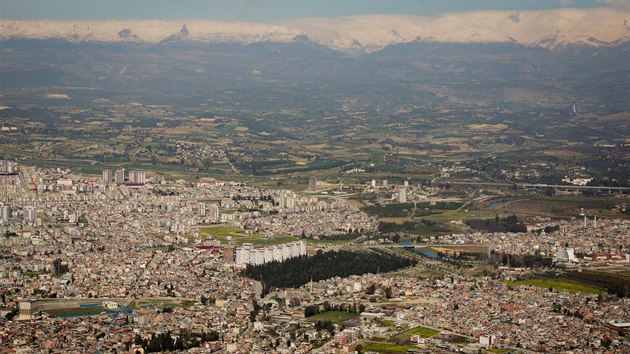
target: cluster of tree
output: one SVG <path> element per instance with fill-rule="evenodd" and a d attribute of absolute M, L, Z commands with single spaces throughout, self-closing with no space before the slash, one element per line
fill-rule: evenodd
<path fill-rule="evenodd" d="M 427 227 L 431 228 L 440 229 L 445 226 L 439 222 L 423 219 L 419 222 L 407 221 L 401 224 L 392 223 L 386 222 L 380 222 L 378 228 L 381 233 L 419 233 L 419 231 L 427 228 Z M 416 215 L 418 214 L 416 211 Z"/>
<path fill-rule="evenodd" d="M 314 316 L 323 313 L 331 311 L 336 311 L 352 313 L 360 313 L 365 311 L 365 305 L 361 304 L 357 305 L 356 303 L 350 304 L 331 304 L 328 302 L 324 302 L 323 308 L 318 305 L 312 305 L 305 307 L 304 314 L 306 318 Z"/>
<path fill-rule="evenodd" d="M 363 229 L 350 229 L 347 233 L 343 234 L 335 235 L 325 235 L 327 236 L 322 235 L 318 236 L 318 239 L 322 240 L 349 241 L 353 240 L 361 236 Z M 308 235 L 303 231 L 301 235 L 301 239 L 309 239 L 313 238 L 312 235 Z"/>
<path fill-rule="evenodd" d="M 580 272 L 576 271 L 570 271 L 565 275 L 571 280 L 576 281 L 597 287 L 603 289 L 607 289 L 608 294 L 614 294 L 620 298 L 629 297 L 630 295 L 630 281 L 622 275 L 618 275 L 600 272 L 594 272 L 584 271 Z"/>
<path fill-rule="evenodd" d="M 373 205 L 364 207 L 362 210 L 368 214 L 372 215 L 376 215 L 380 217 L 390 217 L 409 216 L 414 209 L 414 203 L 401 203 L 399 204 L 390 204 L 382 206 Z"/>
<path fill-rule="evenodd" d="M 298 287 L 311 281 L 318 281 L 338 276 L 345 277 L 352 275 L 360 275 L 368 273 L 387 272 L 415 265 L 417 261 L 401 256 L 397 256 L 378 250 L 353 251 L 343 250 L 324 252 L 320 250 L 315 255 L 310 257 L 304 256 L 291 259 L 281 262 L 272 262 L 256 266 L 248 265 L 244 271 L 244 275 L 250 278 L 261 281 L 263 288 L 263 296 L 267 294 L 274 288 Z"/>
<path fill-rule="evenodd" d="M 488 263 L 493 264 L 498 264 L 515 268 L 548 268 L 553 266 L 553 258 L 543 257 L 537 254 L 531 255 L 515 255 L 503 253 L 499 253 L 492 250 L 488 256 Z M 476 257 L 483 259 L 486 254 L 480 254 Z"/>
<path fill-rule="evenodd" d="M 369 295 L 374 295 L 376 291 L 376 287 L 374 284 L 370 284 L 366 289 L 366 294 Z M 386 287 L 384 290 L 385 297 L 388 299 L 392 298 L 393 295 L 391 287 Z"/>
<path fill-rule="evenodd" d="M 53 265 L 55 274 L 64 274 L 68 272 L 69 270 L 68 264 L 63 264 L 61 259 L 58 258 L 53 261 Z"/>
<path fill-rule="evenodd" d="M 517 215 L 511 215 L 504 218 L 501 218 L 497 215 L 494 220 L 488 219 L 475 219 L 467 220 L 466 223 L 472 228 L 478 230 L 484 230 L 490 232 L 527 232 L 527 227 L 523 223 L 519 221 Z"/>
<path fill-rule="evenodd" d="M 143 339 L 140 335 L 136 335 L 133 341 L 127 344 L 129 350 L 133 344 L 142 347 L 145 352 L 154 352 L 177 351 L 186 350 L 192 348 L 199 347 L 202 343 L 215 341 L 219 340 L 219 334 L 215 331 L 200 333 L 195 333 L 184 330 L 181 330 L 178 336 L 173 337 L 173 336 L 170 332 L 166 332 L 152 335 L 150 339 Z"/>
<path fill-rule="evenodd" d="M 555 302 L 552 306 L 552 311 L 557 313 L 561 313 L 567 316 L 570 316 L 575 317 L 579 319 L 583 319 L 584 315 L 578 310 L 573 311 L 573 312 L 569 309 L 563 307 L 559 304 Z"/>
<path fill-rule="evenodd" d="M 6 231 L 4 235 L 5 238 L 16 237 L 19 235 L 15 232 L 10 231 Z"/>
<path fill-rule="evenodd" d="M 327 320 L 323 321 L 318 321 L 316 322 L 314 327 L 316 331 L 327 330 L 332 336 L 334 333 L 334 325 L 331 320 Z"/>
<path fill-rule="evenodd" d="M 604 178 L 594 178 L 586 185 L 591 186 L 596 186 L 617 187 L 629 187 L 630 185 L 626 177 L 625 181 L 623 178 L 618 179 Z"/>
<path fill-rule="evenodd" d="M 205 295 L 202 295 L 200 299 L 201 304 L 204 305 L 213 304 L 215 301 L 215 299 L 210 297 L 206 297 Z"/>

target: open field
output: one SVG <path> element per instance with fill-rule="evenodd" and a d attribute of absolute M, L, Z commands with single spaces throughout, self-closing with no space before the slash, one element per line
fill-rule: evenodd
<path fill-rule="evenodd" d="M 480 245 L 452 245 L 454 246 L 447 245 L 442 245 L 440 246 L 429 246 L 428 248 L 435 250 L 436 252 L 440 252 L 449 254 L 462 253 L 488 253 L 488 247 Z"/>
<path fill-rule="evenodd" d="M 387 353 L 385 354 L 394 353 L 405 353 L 411 349 L 418 349 L 418 346 L 406 345 L 399 345 L 394 343 L 384 342 L 378 342 L 368 341 L 363 344 L 363 350 L 368 351 L 374 351 L 380 353 Z"/>
<path fill-rule="evenodd" d="M 517 213 L 524 213 L 572 215 L 577 215 L 581 208 L 593 210 L 607 210 L 622 201 L 614 199 L 588 198 L 577 197 L 575 198 L 535 198 L 512 201 L 497 209 Z"/>
<path fill-rule="evenodd" d="M 258 234 L 253 234 L 247 235 L 243 229 L 235 227 L 222 225 L 218 225 L 216 226 L 202 228 L 199 233 L 200 237 L 203 239 L 209 236 L 224 243 L 232 241 L 239 245 L 246 243 L 250 243 L 256 245 L 266 245 L 266 246 L 282 244 L 302 240 L 298 237 L 292 236 L 280 236 L 269 239 L 264 238 Z M 337 238 L 333 236 L 327 239 L 303 239 L 307 244 L 316 246 L 335 245 L 344 244 L 350 242 L 354 238 L 342 237 Z M 191 240 L 193 235 L 183 235 Z"/>
<path fill-rule="evenodd" d="M 247 235 L 243 229 L 234 227 L 220 225 L 222 226 L 214 226 L 201 229 L 199 234 L 202 239 L 209 236 L 224 243 L 231 241 L 233 241 L 240 245 L 244 243 L 250 243 L 258 245 L 274 245 L 291 242 L 299 240 L 297 237 L 287 236 L 276 237 L 272 239 L 266 239 L 258 234 L 253 234 Z"/>
<path fill-rule="evenodd" d="M 64 317 L 65 316 L 86 316 L 95 315 L 99 314 L 104 311 L 104 307 L 100 306 L 79 307 L 60 309 L 56 309 L 46 310 L 45 312 L 51 315 Z"/>
<path fill-rule="evenodd" d="M 314 323 L 320 321 L 330 321 L 334 323 L 338 323 L 346 321 L 353 318 L 357 317 L 359 314 L 353 312 L 337 311 L 328 311 L 314 316 L 308 317 L 307 320 Z"/>
<path fill-rule="evenodd" d="M 574 293 L 578 293 L 597 294 L 603 293 L 600 289 L 590 286 L 576 284 L 565 282 L 556 281 L 544 279 L 529 279 L 525 280 L 515 281 L 506 282 L 507 285 L 516 287 L 525 285 L 526 286 L 534 286 L 542 288 L 552 288 L 557 291 L 566 291 Z"/>
<path fill-rule="evenodd" d="M 190 300 L 180 300 L 172 299 L 174 300 L 151 299 L 140 299 L 142 300 L 132 301 L 128 307 L 132 309 L 136 309 L 143 308 L 160 306 L 161 307 L 169 307 L 173 308 L 178 307 L 187 307 L 192 305 L 197 302 Z"/>
<path fill-rule="evenodd" d="M 429 338 L 434 336 L 440 333 L 440 331 L 424 327 L 419 326 L 405 331 L 398 334 L 389 339 L 389 341 L 394 343 L 409 342 L 409 337 L 416 334 L 423 338 Z"/>

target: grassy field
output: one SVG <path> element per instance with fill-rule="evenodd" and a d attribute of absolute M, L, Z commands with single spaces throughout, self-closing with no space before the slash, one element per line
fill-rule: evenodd
<path fill-rule="evenodd" d="M 203 239 L 209 236 L 224 243 L 226 243 L 231 240 L 237 243 L 237 244 L 250 243 L 258 245 L 274 245 L 297 241 L 300 239 L 292 236 L 286 236 L 276 237 L 272 239 L 264 239 L 261 235 L 257 234 L 246 235 L 244 229 L 228 226 L 221 226 L 214 226 L 201 229 L 199 233 L 200 237 Z M 191 238 L 191 235 L 187 236 Z"/>
<path fill-rule="evenodd" d="M 330 321 L 334 323 L 344 322 L 345 321 L 357 317 L 359 314 L 351 312 L 339 311 L 330 311 L 322 313 L 317 315 L 309 317 L 307 320 L 314 323 L 318 321 Z"/>
<path fill-rule="evenodd" d="M 394 343 L 384 342 L 376 342 L 368 341 L 363 344 L 363 351 L 373 351 L 381 353 L 406 353 L 410 349 L 418 349 L 418 346 L 404 345 L 399 345 Z"/>
<path fill-rule="evenodd" d="M 105 310 L 102 306 L 94 306 L 92 307 L 80 307 L 76 308 L 56 309 L 49 310 L 45 311 L 47 313 L 51 315 L 58 316 L 86 316 L 95 315 L 99 314 Z"/>
<path fill-rule="evenodd" d="M 555 281 L 544 279 L 529 279 L 525 280 L 505 282 L 509 286 L 513 286 L 515 287 L 524 285 L 529 286 L 534 286 L 542 288 L 552 288 L 558 291 L 567 291 L 573 293 L 580 293 L 597 294 L 604 293 L 599 289 L 591 286 L 581 285 L 570 283 L 565 282 Z"/>
<path fill-rule="evenodd" d="M 389 339 L 389 342 L 396 343 L 409 343 L 409 336 L 417 334 L 424 338 L 429 338 L 434 336 L 440 333 L 439 331 L 419 326 L 405 331 L 398 334 Z"/>
<path fill-rule="evenodd" d="M 174 300 L 148 299 L 143 299 L 145 300 L 133 301 L 129 304 L 129 308 L 135 309 L 160 306 L 161 307 L 168 307 L 172 308 L 181 307 L 187 307 L 192 305 L 197 302 L 189 300 L 183 301 Z"/>
<path fill-rule="evenodd" d="M 246 235 L 243 229 L 235 227 L 220 225 L 222 226 L 214 226 L 201 229 L 199 235 L 203 240 L 209 236 L 224 243 L 229 241 L 233 241 L 239 245 L 246 243 L 250 243 L 256 245 L 270 246 L 292 242 L 301 240 L 299 237 L 291 236 L 281 236 L 270 239 L 265 239 L 259 234 Z M 331 244 L 335 245 L 342 244 L 352 241 L 349 239 L 337 239 L 333 237 L 330 239 L 323 239 L 319 240 L 313 239 L 306 239 L 305 241 L 310 245 L 327 245 Z M 183 235 L 183 236 L 192 240 L 192 235 Z"/>
<path fill-rule="evenodd" d="M 437 252 L 441 252 L 450 254 L 457 253 L 488 253 L 488 246 L 470 245 L 455 245 L 451 246 L 447 245 L 443 246 L 427 247 Z"/>
<path fill-rule="evenodd" d="M 606 210 L 619 203 L 619 201 L 614 199 L 592 198 L 576 197 L 578 198 L 563 198 L 558 197 L 554 198 L 535 198 L 511 201 L 504 205 L 501 209 L 511 212 L 520 213 L 530 213 L 563 214 L 578 212 L 579 208 L 589 209 Z"/>

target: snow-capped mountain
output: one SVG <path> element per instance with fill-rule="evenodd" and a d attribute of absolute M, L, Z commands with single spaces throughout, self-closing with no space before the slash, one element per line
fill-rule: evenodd
<path fill-rule="evenodd" d="M 410 42 L 495 43 L 512 42 L 527 46 L 539 46 L 547 48 L 577 44 L 596 46 L 611 44 L 630 39 L 630 12 L 607 8 L 589 9 L 560 9 L 545 11 L 523 11 L 519 12 L 491 11 L 447 14 L 436 17 L 427 17 L 396 15 L 366 15 L 337 18 L 315 18 L 287 21 L 274 24 L 245 22 L 187 21 L 162 21 L 148 20 L 126 21 L 40 21 L 4 19 L 0 21 L 0 40 L 19 39 L 58 39 L 75 43 L 90 42 L 100 42 L 105 43 L 122 42 L 149 44 L 171 41 L 217 43 L 226 42 L 249 44 L 259 42 L 290 42 L 297 38 L 304 39 L 344 52 L 374 52 L 389 45 Z"/>

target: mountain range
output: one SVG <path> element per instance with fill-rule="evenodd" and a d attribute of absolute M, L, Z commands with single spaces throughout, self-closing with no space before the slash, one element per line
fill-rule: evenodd
<path fill-rule="evenodd" d="M 181 43 L 200 44 L 234 43 L 245 45 L 264 42 L 291 43 L 297 41 L 308 41 L 341 52 L 354 54 L 371 53 L 392 45 L 414 42 L 481 43 L 514 43 L 525 46 L 553 49 L 576 45 L 587 45 L 592 47 L 611 46 L 630 40 L 630 12 L 603 7 L 592 9 L 573 9 L 569 8 L 541 11 L 487 11 L 446 14 L 436 17 L 427 17 L 396 15 L 365 15 L 335 18 L 310 18 L 275 23 L 225 22 L 193 20 L 183 21 L 136 20 L 128 21 L 57 21 L 0 19 L 0 42 L 25 39 L 46 40 L 59 40 L 75 43 L 123 43 L 149 46 L 162 43 Z"/>

